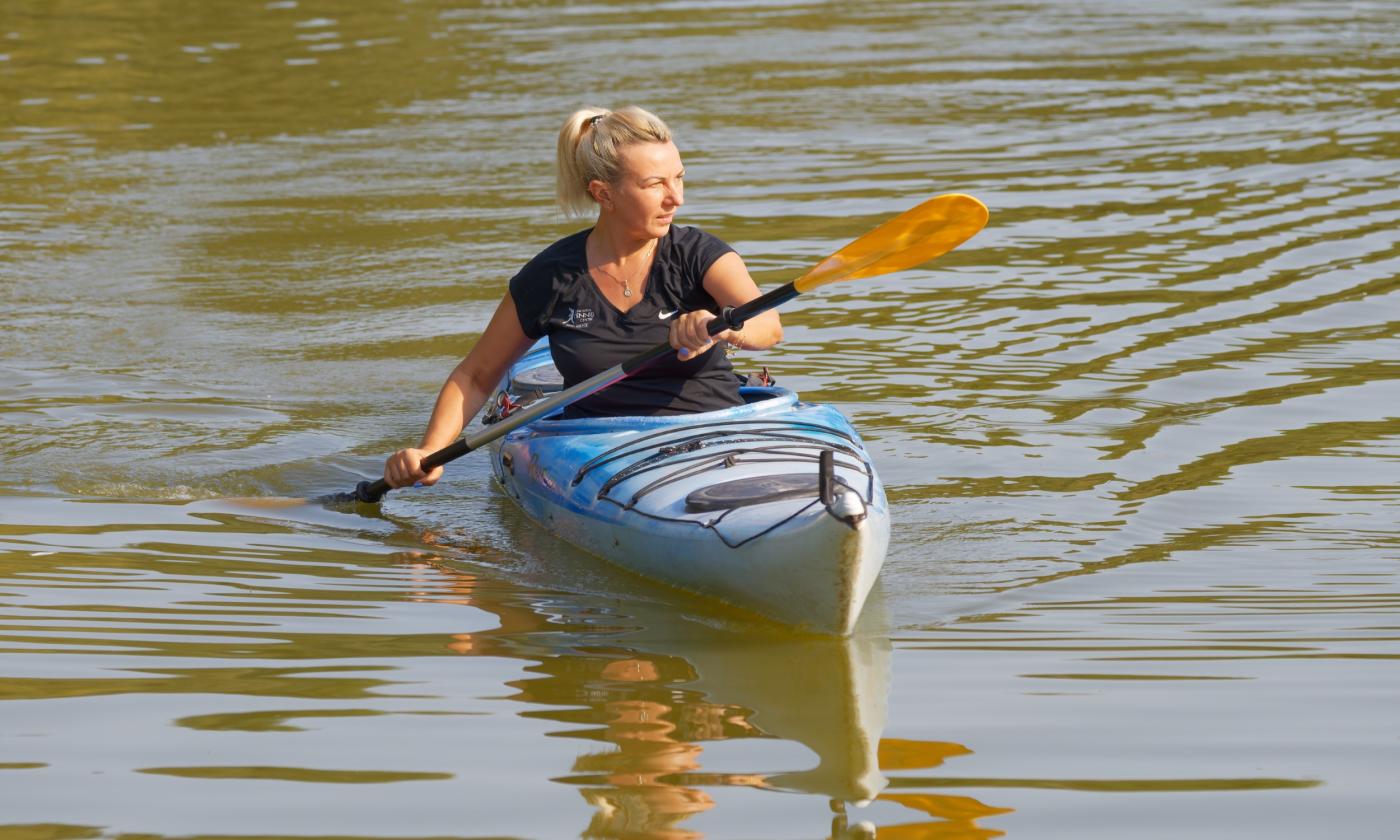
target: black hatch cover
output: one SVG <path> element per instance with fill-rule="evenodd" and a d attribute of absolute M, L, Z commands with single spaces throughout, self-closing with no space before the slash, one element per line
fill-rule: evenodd
<path fill-rule="evenodd" d="M 804 497 L 815 499 L 819 497 L 819 481 L 817 475 L 811 473 L 803 475 L 771 475 L 733 480 L 705 487 L 692 492 L 686 496 L 686 512 L 703 512 L 729 509 L 770 502 Z"/>

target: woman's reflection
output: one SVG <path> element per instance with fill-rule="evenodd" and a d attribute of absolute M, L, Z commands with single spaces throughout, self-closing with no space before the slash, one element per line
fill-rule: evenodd
<path fill-rule="evenodd" d="M 688 620 L 663 607 L 628 603 L 625 616 L 611 615 L 612 626 L 599 630 L 595 619 L 573 626 L 555 599 L 547 616 L 518 594 L 422 555 L 407 560 L 420 585 L 413 598 L 469 605 L 495 614 L 501 626 L 482 632 L 452 634 L 447 649 L 466 655 L 507 656 L 529 660 L 528 677 L 510 682 L 514 699 L 534 706 L 521 714 L 568 724 L 553 736 L 597 741 L 604 748 L 581 755 L 560 782 L 575 785 L 594 809 L 585 837 L 686 839 L 700 836 L 680 824 L 716 805 L 705 787 L 738 786 L 816 793 L 840 801 L 872 800 L 884 786 L 877 759 L 887 689 L 889 645 L 887 639 L 839 640 L 737 630 Z M 799 743 L 815 754 L 815 766 L 786 773 L 710 773 L 703 768 L 704 743 L 757 736 Z"/>

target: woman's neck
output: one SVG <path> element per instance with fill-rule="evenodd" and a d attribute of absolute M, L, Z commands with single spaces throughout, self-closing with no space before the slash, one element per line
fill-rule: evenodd
<path fill-rule="evenodd" d="M 624 230 L 604 214 L 600 216 L 588 238 L 594 254 L 601 261 L 623 264 L 649 255 L 655 243 L 654 239 L 644 236 L 639 238 L 634 234 Z"/>

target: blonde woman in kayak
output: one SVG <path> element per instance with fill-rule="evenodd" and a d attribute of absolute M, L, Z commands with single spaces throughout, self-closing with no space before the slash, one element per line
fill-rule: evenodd
<path fill-rule="evenodd" d="M 508 369 L 541 337 L 548 335 L 553 359 L 568 387 L 667 340 L 679 353 L 566 408 L 565 417 L 680 414 L 715 410 L 742 404 L 724 345 L 757 350 L 775 345 L 783 335 L 778 315 L 772 309 L 747 321 L 740 330 L 726 330 L 711 339 L 706 328 L 720 308 L 745 304 L 761 294 L 739 255 L 721 240 L 699 229 L 672 224 L 684 195 L 684 166 L 668 127 L 655 115 L 631 105 L 616 111 L 586 107 L 569 116 L 558 136 L 557 198 L 565 213 L 581 214 L 597 210 L 596 224 L 547 246 L 515 275 L 480 340 L 450 374 L 439 395 L 419 447 L 399 450 L 386 461 L 384 479 L 393 487 L 435 484 L 443 468 L 425 474 L 419 466 L 423 457 L 453 442 L 493 392 Z"/>

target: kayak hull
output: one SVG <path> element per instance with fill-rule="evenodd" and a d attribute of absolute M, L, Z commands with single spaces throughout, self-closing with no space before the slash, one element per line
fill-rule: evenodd
<path fill-rule="evenodd" d="M 829 406 L 800 402 L 790 390 L 772 387 L 741 388 L 747 404 L 719 411 L 680 416 L 562 419 L 548 416 L 492 442 L 490 458 L 497 482 L 526 514 L 560 539 L 644 577 L 814 633 L 849 635 L 883 565 L 889 538 L 889 514 L 884 491 L 858 435 L 843 415 Z M 502 405 L 527 401 L 556 379 L 546 345 L 541 344 L 514 366 L 496 397 L 490 421 Z"/>

